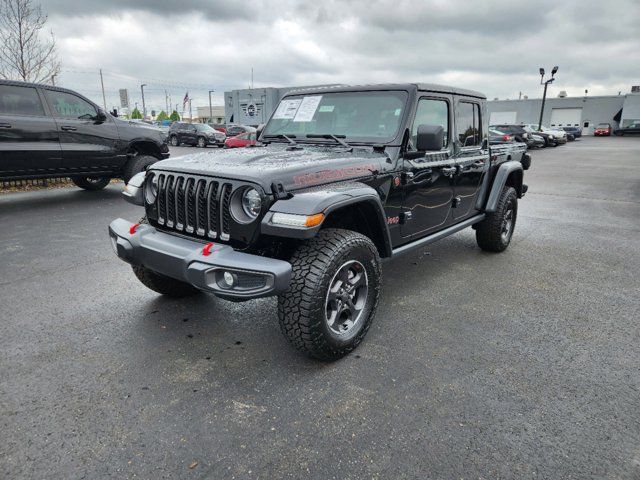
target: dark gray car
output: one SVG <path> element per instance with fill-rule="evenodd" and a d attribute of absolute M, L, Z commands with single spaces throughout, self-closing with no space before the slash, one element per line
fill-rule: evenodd
<path fill-rule="evenodd" d="M 34 178 L 71 177 L 76 185 L 87 190 L 97 190 L 105 187 L 111 178 L 123 178 L 126 182 L 134 175 L 158 160 L 168 158 L 169 152 L 164 133 L 154 127 L 115 118 L 90 100 L 74 91 L 58 87 L 12 81 L 0 81 L 0 179 L 9 180 Z"/>

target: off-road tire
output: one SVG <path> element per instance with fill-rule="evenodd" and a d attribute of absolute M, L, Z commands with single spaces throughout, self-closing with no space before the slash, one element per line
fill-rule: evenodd
<path fill-rule="evenodd" d="M 134 265 L 133 268 L 134 273 L 140 282 L 150 289 L 158 293 L 175 298 L 180 298 L 195 295 L 201 291 L 187 283 L 157 273 L 141 265 Z"/>
<path fill-rule="evenodd" d="M 127 184 L 131 178 L 136 174 L 146 170 L 148 166 L 158 161 L 158 158 L 148 155 L 135 155 L 128 160 L 124 168 L 123 173 L 123 179 Z"/>
<path fill-rule="evenodd" d="M 516 223 L 517 215 L 517 195 L 514 187 L 504 186 L 498 201 L 496 211 L 488 214 L 484 220 L 477 224 L 476 233 L 477 244 L 482 250 L 492 252 L 502 252 L 507 248 L 511 240 Z M 504 236 L 505 218 L 511 209 L 512 217 L 511 223 L 507 237 Z"/>
<path fill-rule="evenodd" d="M 196 144 L 197 147 L 202 148 L 206 148 L 207 146 L 207 142 L 206 138 L 202 137 L 198 137 Z"/>
<path fill-rule="evenodd" d="M 339 359 L 354 350 L 360 343 L 366 334 L 375 315 L 381 286 L 381 273 L 380 258 L 376 247 L 368 237 L 356 232 L 340 229 L 326 229 L 320 231 L 317 237 L 311 239 L 300 245 L 293 253 L 289 260 L 293 268 L 292 277 L 288 291 L 278 296 L 278 316 L 282 331 L 295 348 L 313 358 L 328 361 Z M 355 259 L 365 268 L 368 285 L 361 315 L 348 333 L 339 336 L 329 328 L 326 314 L 328 289 L 335 276 L 345 263 Z"/>
<path fill-rule="evenodd" d="M 170 145 L 175 146 L 179 146 L 180 144 L 179 140 L 178 142 L 178 137 L 175 135 L 171 135 L 169 141 Z"/>
<path fill-rule="evenodd" d="M 88 191 L 98 191 L 104 189 L 109 183 L 111 179 L 108 177 L 72 177 L 72 182 L 78 187 Z"/>

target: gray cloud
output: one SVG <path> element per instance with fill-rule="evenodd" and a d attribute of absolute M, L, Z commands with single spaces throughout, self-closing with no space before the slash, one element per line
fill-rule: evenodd
<path fill-rule="evenodd" d="M 248 86 L 253 66 L 256 86 L 274 86 L 328 83 L 378 83 L 392 81 L 427 81 L 449 83 L 486 92 L 488 97 L 513 98 L 521 92 L 532 97 L 541 94 L 537 67 L 561 66 L 550 95 L 566 89 L 570 95 L 581 95 L 586 88 L 593 94 L 614 94 L 640 82 L 638 67 L 640 63 L 640 3 L 633 0 L 621 0 L 614 5 L 592 0 L 521 2 L 490 0 L 476 2 L 383 0 L 314 1 L 260 0 L 249 2 L 142 0 L 136 2 L 88 0 L 47 0 L 41 5 L 50 14 L 50 26 L 58 38 L 63 65 L 61 82 L 99 100 L 98 68 L 104 69 L 109 104 L 117 102 L 117 88 L 129 88 L 133 98 L 138 96 L 140 83 L 147 83 L 148 101 L 157 107 L 164 105 L 165 88 L 176 104 L 188 89 L 197 105 L 208 104 L 208 89 L 215 89 L 214 99 L 219 102 L 223 91 Z"/>

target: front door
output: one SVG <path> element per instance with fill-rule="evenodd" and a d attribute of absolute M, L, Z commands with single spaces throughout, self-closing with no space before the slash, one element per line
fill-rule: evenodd
<path fill-rule="evenodd" d="M 457 103 L 455 120 L 457 159 L 458 168 L 455 176 L 454 189 L 454 200 L 453 217 L 458 220 L 476 213 L 475 205 L 482 180 L 485 173 L 489 166 L 487 162 L 489 157 L 488 142 L 483 142 L 483 118 L 480 103 L 469 99 L 458 99 Z"/>
<path fill-rule="evenodd" d="M 456 169 L 455 160 L 452 155 L 451 128 L 451 98 L 446 96 L 420 98 L 417 106 L 415 118 L 412 126 L 410 143 L 407 154 L 403 161 L 404 192 L 403 205 L 400 221 L 402 237 L 423 236 L 448 225 L 453 195 L 453 180 Z M 443 148 L 437 152 L 428 152 L 415 159 L 415 148 L 418 128 L 421 124 L 442 126 L 445 132 Z"/>
<path fill-rule="evenodd" d="M 108 115 L 104 122 L 96 122 L 97 109 L 93 104 L 74 94 L 60 91 L 45 89 L 47 100 L 57 123 L 63 158 L 63 166 L 67 172 L 73 173 L 75 171 L 86 173 L 95 172 L 105 172 L 119 170 L 126 160 L 126 152 L 119 152 L 119 135 L 113 118 Z"/>
<path fill-rule="evenodd" d="M 51 116 L 47 115 L 39 94 L 36 88 L 16 85 L 0 85 L 0 176 L 8 177 L 27 176 L 44 176 L 59 173 L 62 163 L 62 157 L 56 124 Z"/>

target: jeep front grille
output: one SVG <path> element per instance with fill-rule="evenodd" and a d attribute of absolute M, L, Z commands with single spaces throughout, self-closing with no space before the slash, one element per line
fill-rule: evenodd
<path fill-rule="evenodd" d="M 199 236 L 226 241 L 230 239 L 230 200 L 233 189 L 232 184 L 221 182 L 215 179 L 166 173 L 159 173 L 158 178 L 158 192 L 155 204 L 157 211 L 157 223 L 164 228 Z"/>

